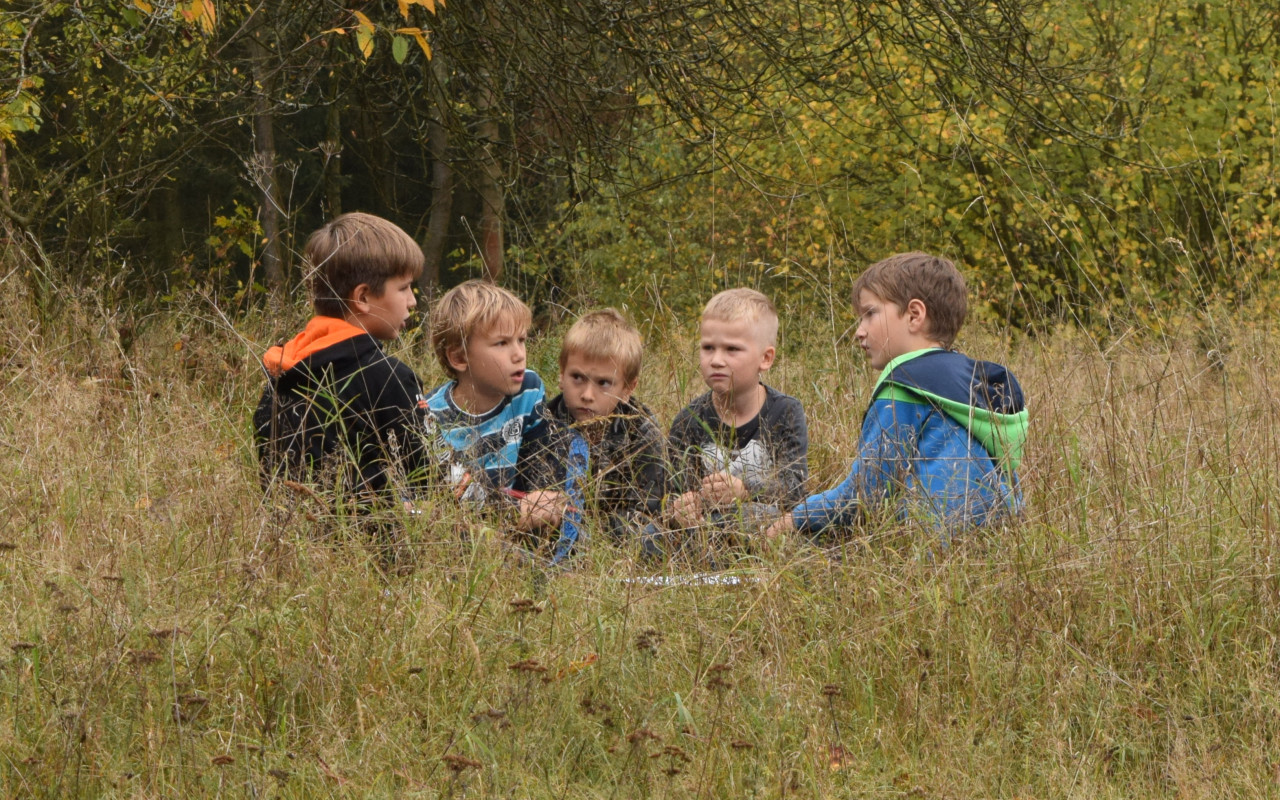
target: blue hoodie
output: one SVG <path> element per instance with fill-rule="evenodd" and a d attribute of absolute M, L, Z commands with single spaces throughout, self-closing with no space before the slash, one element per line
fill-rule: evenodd
<path fill-rule="evenodd" d="M 853 525 L 864 508 L 876 508 L 890 501 L 899 520 L 919 520 L 938 529 L 945 540 L 956 530 L 986 524 L 1002 514 L 1019 510 L 1022 503 L 1016 475 L 1026 437 L 1028 418 L 1020 385 L 1004 367 L 937 348 L 906 353 L 890 362 L 880 376 L 863 422 L 858 454 L 846 479 L 833 489 L 807 498 L 791 511 L 798 531 L 816 532 L 831 526 Z"/>

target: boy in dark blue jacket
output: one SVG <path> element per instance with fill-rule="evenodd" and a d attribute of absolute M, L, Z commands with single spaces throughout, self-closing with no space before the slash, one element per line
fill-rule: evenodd
<path fill-rule="evenodd" d="M 854 524 L 862 513 L 889 504 L 898 518 L 932 527 L 947 541 L 952 533 L 988 523 L 1021 507 L 1016 473 L 1026 435 L 1028 416 L 1019 384 L 1002 365 L 977 361 L 949 349 L 965 319 L 967 300 L 964 279 L 950 260 L 917 252 L 895 255 L 872 266 L 856 282 L 852 293 L 861 319 L 855 336 L 874 367 L 882 370 L 864 418 L 858 451 L 847 479 L 833 489 L 806 498 L 769 528 L 770 537 L 793 529 L 813 534 L 830 527 Z"/>

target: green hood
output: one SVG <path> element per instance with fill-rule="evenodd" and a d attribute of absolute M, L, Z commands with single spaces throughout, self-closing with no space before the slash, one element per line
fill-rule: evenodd
<path fill-rule="evenodd" d="M 1021 462 L 1029 423 L 1029 417 L 1020 385 L 1007 369 L 995 363 L 975 360 L 956 352 L 933 348 L 908 353 L 893 359 L 881 373 L 873 393 L 875 399 L 891 398 L 931 404 L 967 430 L 1009 474 L 1016 471 Z"/>

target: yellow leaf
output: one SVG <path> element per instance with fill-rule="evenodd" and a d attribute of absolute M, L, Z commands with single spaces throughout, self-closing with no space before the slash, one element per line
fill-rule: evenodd
<path fill-rule="evenodd" d="M 134 0 L 134 4 L 138 9 L 147 14 L 151 14 L 153 11 L 153 6 L 145 0 Z"/>
<path fill-rule="evenodd" d="M 436 12 L 435 4 L 434 0 L 419 0 L 420 4 L 427 8 L 430 13 L 435 14 Z M 443 5 L 443 1 L 441 4 Z"/>
<path fill-rule="evenodd" d="M 359 22 L 359 27 L 367 29 L 371 34 L 375 27 L 369 17 L 363 13 L 357 10 L 353 10 L 352 12 Z"/>
<path fill-rule="evenodd" d="M 206 33 L 213 33 L 216 21 L 216 9 L 212 0 L 203 0 L 202 5 L 202 12 L 200 19 L 202 27 Z"/>
<path fill-rule="evenodd" d="M 346 35 L 348 31 L 344 28 L 338 27 L 322 31 L 320 35 L 335 33 L 341 35 Z"/>
<path fill-rule="evenodd" d="M 355 33 L 358 47 L 363 57 L 367 59 L 373 53 L 374 47 L 374 40 L 372 32 L 361 26 L 356 29 Z"/>
<path fill-rule="evenodd" d="M 430 47 L 421 31 L 412 34 L 412 35 L 424 53 L 425 56 L 429 61 L 432 57 L 432 53 Z"/>
<path fill-rule="evenodd" d="M 410 0 L 397 0 L 399 11 L 402 17 L 408 22 L 409 19 Z"/>

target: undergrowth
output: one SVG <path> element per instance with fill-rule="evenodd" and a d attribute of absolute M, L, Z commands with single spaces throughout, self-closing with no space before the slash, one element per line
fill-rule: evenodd
<path fill-rule="evenodd" d="M 1193 325 L 1156 337 L 1116 336 L 1104 344 L 1069 328 L 1029 340 L 968 330 L 960 344 L 974 355 L 1009 363 L 1027 391 L 1033 427 L 1022 475 L 1028 510 L 1022 522 L 965 539 L 943 552 L 921 531 L 869 530 L 825 549 L 792 543 L 742 558 L 727 569 L 736 582 L 680 583 L 681 565 L 655 569 L 598 540 L 565 572 L 547 572 L 511 556 L 501 519 L 469 519 L 445 503 L 403 521 L 393 560 L 348 521 L 330 519 L 307 495 L 260 492 L 247 421 L 262 384 L 257 355 L 306 316 L 297 307 L 227 320 L 205 301 L 130 321 L 94 303 L 90 291 L 61 290 L 57 308 L 36 314 L 14 291 L 2 314 L 0 413 L 0 604 L 0 792 L 7 796 L 534 797 L 1215 797 L 1275 795 L 1280 761 L 1277 628 L 1280 576 L 1276 563 L 1277 357 L 1267 335 L 1243 325 L 1214 329 L 1211 348 Z M 815 487 L 830 485 L 848 466 L 872 379 L 835 314 L 786 315 L 787 339 L 771 381 L 806 403 Z M 659 317 L 642 321 L 651 333 L 640 393 L 665 423 L 699 390 L 689 328 Z M 411 338 L 396 349 L 430 383 L 439 377 L 421 341 Z M 531 362 L 554 382 L 555 332 L 534 341 Z"/>

